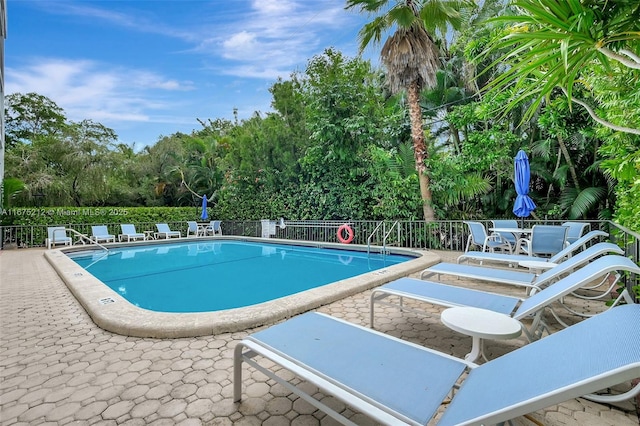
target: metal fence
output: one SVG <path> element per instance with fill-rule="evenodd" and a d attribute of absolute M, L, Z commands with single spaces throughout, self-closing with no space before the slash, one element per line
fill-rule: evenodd
<path fill-rule="evenodd" d="M 350 226 L 354 234 L 352 244 L 370 245 L 372 251 L 382 251 L 390 247 L 401 247 L 426 250 L 439 250 L 464 251 L 469 232 L 463 221 L 437 221 L 428 223 L 424 221 L 281 221 L 261 220 L 263 221 L 223 221 L 221 226 L 224 235 L 277 238 L 281 239 L 323 242 L 338 242 L 337 234 L 339 226 L 346 224 Z M 2 235 L 2 249 L 38 247 L 44 246 L 47 235 L 47 226 L 35 225 L 33 226 L 6 226 L 0 227 Z M 633 260 L 636 264 L 640 264 L 640 234 L 633 232 L 610 221 L 587 221 L 593 230 L 601 230 L 609 233 L 609 240 L 625 250 L 625 255 Z M 82 234 L 91 235 L 91 224 L 79 224 L 70 223 L 56 225 L 71 228 Z M 525 221 L 520 223 L 522 227 L 531 227 L 536 224 L 560 225 L 564 221 Z M 186 222 L 169 222 L 170 229 L 179 231 L 186 237 L 187 226 Z M 156 231 L 155 223 L 135 223 L 137 232 Z M 640 277 L 631 276 L 624 279 L 628 288 L 640 285 Z M 121 234 L 119 223 L 107 224 L 109 232 L 115 235 Z M 490 227 L 490 221 L 483 221 L 486 228 Z"/>

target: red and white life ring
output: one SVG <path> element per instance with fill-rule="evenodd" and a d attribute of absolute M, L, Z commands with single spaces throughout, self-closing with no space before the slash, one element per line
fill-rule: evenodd
<path fill-rule="evenodd" d="M 344 244 L 348 244 L 352 242 L 354 237 L 354 232 L 352 228 L 348 225 L 347 224 L 343 224 L 338 228 L 337 233 L 337 238 L 340 242 Z M 346 239 L 343 234 L 343 231 L 346 231 L 347 237 L 346 235 Z"/>

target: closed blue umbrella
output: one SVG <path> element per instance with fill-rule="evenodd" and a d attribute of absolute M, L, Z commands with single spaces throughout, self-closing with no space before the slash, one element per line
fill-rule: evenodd
<path fill-rule="evenodd" d="M 204 194 L 202 200 L 202 208 L 201 219 L 203 220 L 207 220 L 208 216 L 207 209 L 207 198 L 206 194 Z"/>
<path fill-rule="evenodd" d="M 513 209 L 513 213 L 517 216 L 523 218 L 529 216 L 536 206 L 533 200 L 529 197 L 530 171 L 529 161 L 526 153 L 521 149 L 517 154 L 514 160 L 514 165 L 515 173 L 514 177 L 515 183 L 515 187 L 517 194 Z"/>

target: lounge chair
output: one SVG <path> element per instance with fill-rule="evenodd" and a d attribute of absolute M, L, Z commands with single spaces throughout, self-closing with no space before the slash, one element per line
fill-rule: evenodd
<path fill-rule="evenodd" d="M 109 234 L 107 227 L 103 225 L 101 226 L 92 226 L 92 236 L 90 237 L 91 241 L 98 243 L 103 242 L 115 242 L 115 235 Z"/>
<path fill-rule="evenodd" d="M 532 260 L 531 256 L 523 254 L 517 254 L 495 253 L 475 251 L 469 251 L 458 257 L 457 262 L 461 263 L 465 261 L 475 260 L 481 263 L 485 261 L 501 263 L 506 263 L 510 265 L 518 265 L 519 262 Z M 607 237 L 608 233 L 597 230 L 588 233 L 566 247 L 560 252 L 550 258 L 541 258 L 536 260 L 553 263 L 559 263 L 577 251 L 584 247 L 593 240 L 600 237 Z"/>
<path fill-rule="evenodd" d="M 166 223 L 158 223 L 160 224 L 156 224 L 157 231 L 158 232 L 154 233 L 156 239 L 167 239 L 175 237 L 180 238 L 182 234 L 178 231 L 172 231 Z"/>
<path fill-rule="evenodd" d="M 206 228 L 206 234 L 209 235 L 222 235 L 221 221 L 217 220 L 213 220 L 215 221 L 210 221 L 209 225 Z"/>
<path fill-rule="evenodd" d="M 546 257 L 552 256 L 563 250 L 566 246 L 567 233 L 568 228 L 564 226 L 550 225 L 534 225 L 532 231 L 530 239 L 522 238 L 518 241 L 519 251 L 526 252 L 529 256 Z"/>
<path fill-rule="evenodd" d="M 562 298 L 589 284 L 614 272 L 628 272 L 640 274 L 640 267 L 628 258 L 617 255 L 606 255 L 595 260 L 554 283 L 524 299 L 516 297 L 410 278 L 402 278 L 373 289 L 370 299 L 370 326 L 374 328 L 375 302 L 424 315 L 425 311 L 407 308 L 402 299 L 407 298 L 445 307 L 465 306 L 489 310 L 510 316 L 518 321 L 533 315 L 533 321 L 529 329 L 524 329 L 530 340 L 540 337 L 546 328 L 542 320 L 543 310 L 554 302 L 561 302 Z M 626 291 L 613 303 L 616 304 L 624 298 L 626 302 L 634 303 Z M 390 296 L 396 296 L 400 299 L 395 304 L 384 300 Z M 619 273 L 612 285 L 616 284 L 620 277 Z M 557 315 L 552 311 L 556 319 L 564 325 Z"/>
<path fill-rule="evenodd" d="M 65 227 L 47 227 L 47 234 L 48 236 L 45 242 L 48 250 L 57 245 L 72 245 L 72 238 L 67 236 Z"/>
<path fill-rule="evenodd" d="M 121 224 L 121 234 L 119 234 L 119 242 L 124 240 L 128 242 L 132 241 L 141 240 L 146 240 L 145 234 L 137 232 L 133 224 Z"/>
<path fill-rule="evenodd" d="M 314 312 L 301 315 L 244 338 L 234 349 L 234 401 L 240 401 L 242 396 L 242 362 L 248 364 L 340 422 L 346 424 L 353 423 L 305 390 L 305 386 L 297 386 L 289 381 L 295 376 L 321 389 L 323 395 L 331 395 L 382 424 L 399 424 L 422 425 L 435 421 L 434 417 L 444 403 L 443 414 L 436 421 L 440 425 L 496 424 L 581 396 L 602 401 L 614 398 L 609 395 L 587 395 L 640 377 L 640 345 L 632 343 L 640 340 L 640 327 L 626 327 L 624 333 L 616 332 L 622 324 L 638 324 L 640 320 L 640 305 L 633 304 L 617 307 L 483 364 L 478 365 L 326 315 Z M 631 398 L 639 392 L 637 386 L 622 397 Z M 451 403 L 445 403 L 453 393 Z"/>
<path fill-rule="evenodd" d="M 470 232 L 465 249 L 466 253 L 471 246 L 477 246 L 481 248 L 483 253 L 487 251 L 492 252 L 496 250 L 507 250 L 510 254 L 513 248 L 510 243 L 502 238 L 497 234 L 488 235 L 483 224 L 479 222 L 466 221 L 464 222 L 468 227 Z"/>
<path fill-rule="evenodd" d="M 575 255 L 545 271 L 538 275 L 534 273 L 518 271 L 512 269 L 492 268 L 480 266 L 441 262 L 422 271 L 419 278 L 423 279 L 433 276 L 449 275 L 456 277 L 525 287 L 529 289 L 538 289 L 569 273 L 590 261 L 596 256 L 603 255 L 602 251 L 607 252 L 611 251 L 621 253 L 620 248 L 610 243 L 599 243 Z"/>

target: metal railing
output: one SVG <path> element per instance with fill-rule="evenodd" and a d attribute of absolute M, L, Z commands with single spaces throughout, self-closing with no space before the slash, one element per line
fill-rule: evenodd
<path fill-rule="evenodd" d="M 390 227 L 389 231 L 386 231 L 386 221 L 381 221 L 372 232 L 367 239 L 367 253 L 369 254 L 371 251 L 371 246 L 372 242 L 375 244 L 380 244 L 380 241 L 382 246 L 381 251 L 382 254 L 386 254 L 388 252 L 387 247 L 387 241 L 392 231 L 397 227 L 398 234 L 395 240 L 396 242 L 400 241 L 400 234 L 399 221 L 395 221 Z M 381 227 L 383 236 L 382 241 L 375 239 L 378 235 L 379 231 Z"/>
<path fill-rule="evenodd" d="M 312 220 L 314 221 L 284 221 L 284 227 L 275 226 L 275 233 L 271 234 L 272 238 L 321 242 L 337 242 L 337 229 L 346 222 L 354 230 L 354 238 L 352 244 L 369 245 L 375 242 L 384 246 L 394 246 L 424 250 L 434 250 L 463 251 L 470 231 L 462 221 L 438 221 L 434 222 L 416 221 L 396 221 L 388 228 L 386 222 L 363 220 L 335 221 Z M 47 236 L 47 225 L 34 225 L 32 226 L 1 226 L 2 249 L 14 248 L 43 247 Z M 633 260 L 636 264 L 640 264 L 640 234 L 620 226 L 610 221 L 581 221 L 590 223 L 591 230 L 601 230 L 609 234 L 609 240 L 622 248 L 626 256 Z M 221 227 L 225 236 L 237 236 L 258 237 L 262 236 L 262 221 L 222 221 Z M 86 236 L 91 234 L 91 226 L 96 224 L 55 223 L 55 225 L 73 229 Z M 182 236 L 186 236 L 188 226 L 186 222 L 168 222 L 171 229 L 181 231 Z M 565 221 L 525 221 L 521 223 L 521 227 L 531 227 L 536 224 L 560 224 Z M 155 223 L 134 223 L 138 232 L 155 230 Z M 632 276 L 626 278 L 627 288 L 640 285 L 640 277 Z M 106 225 L 110 233 L 116 235 L 121 233 L 119 223 L 111 223 Z M 487 228 L 491 227 L 490 220 L 482 221 Z M 398 232 L 391 232 L 394 228 Z"/>
<path fill-rule="evenodd" d="M 104 246 L 90 237 L 86 235 L 79 232 L 72 228 L 65 228 L 66 233 L 67 232 L 71 232 L 71 234 L 77 237 L 78 241 L 85 245 L 85 244 L 94 245 L 106 251 L 107 252 L 109 252 L 109 249 Z"/>

